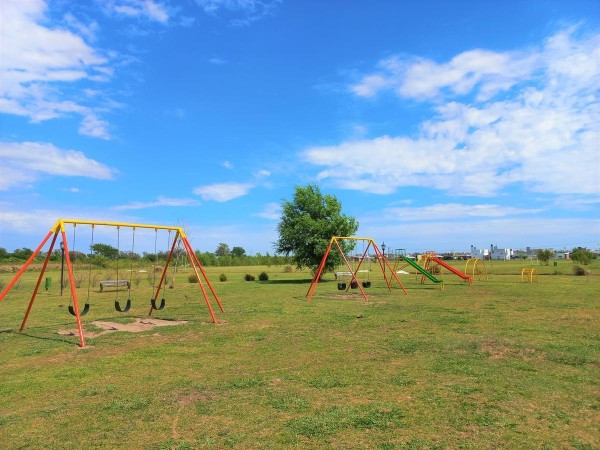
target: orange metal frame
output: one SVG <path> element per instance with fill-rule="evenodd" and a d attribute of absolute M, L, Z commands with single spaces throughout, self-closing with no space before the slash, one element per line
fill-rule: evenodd
<path fill-rule="evenodd" d="M 342 257 L 351 275 L 351 283 L 356 282 L 365 300 L 368 301 L 367 295 L 356 277 L 356 276 L 369 250 L 372 246 L 376 256 L 387 286 L 389 291 L 391 291 L 391 278 L 389 281 L 386 274 L 385 267 L 389 268 L 392 275 L 407 296 L 408 293 L 400 281 L 385 257 L 376 244 L 371 238 L 357 237 L 344 237 L 334 236 L 331 239 L 324 255 L 320 263 L 306 295 L 309 302 L 311 301 L 315 290 L 322 273 L 327 260 L 334 244 Z M 353 270 L 344 253 L 338 241 L 345 240 L 364 241 L 367 245 L 355 270 Z"/>
<path fill-rule="evenodd" d="M 209 288 L 221 311 L 225 312 L 217 295 L 184 232 L 182 228 L 178 227 L 128 223 L 91 221 L 70 219 L 59 219 L 6 287 L 0 294 L 0 302 L 4 298 L 46 244 L 48 240 L 52 237 L 51 243 L 21 325 L 19 331 L 23 331 L 30 313 L 59 234 L 60 234 L 64 245 L 65 258 L 72 300 L 77 324 L 80 346 L 85 348 L 85 341 L 79 305 L 74 281 L 73 268 L 69 252 L 65 224 L 80 225 L 124 227 L 153 229 L 157 231 L 160 229 L 174 231 L 176 233 L 157 287 L 154 299 L 158 298 L 162 286 L 164 282 L 169 265 L 178 240 L 182 242 L 191 265 L 196 275 L 199 285 L 212 319 L 213 323 L 218 323 L 206 289 L 202 281 L 200 274 Z M 152 306 L 148 314 L 152 313 Z"/>

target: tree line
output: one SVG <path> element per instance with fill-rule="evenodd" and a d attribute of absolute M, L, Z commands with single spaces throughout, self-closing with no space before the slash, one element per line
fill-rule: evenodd
<path fill-rule="evenodd" d="M 220 243 L 214 252 L 195 250 L 195 255 L 203 266 L 229 266 L 288 265 L 292 263 L 291 258 L 284 256 L 258 253 L 254 255 L 248 255 L 243 247 L 236 246 L 230 249 L 227 243 Z M 95 265 L 104 266 L 112 261 L 125 260 L 139 264 L 165 262 L 168 257 L 169 251 L 147 252 L 138 253 L 130 251 L 122 251 L 108 244 L 96 243 L 90 246 L 90 252 L 86 253 L 79 251 L 70 251 L 69 255 L 72 262 L 90 262 Z M 0 262 L 24 262 L 33 254 L 33 250 L 25 247 L 9 253 L 5 248 L 0 247 Z M 183 248 L 178 247 L 173 250 L 172 263 L 177 264 L 188 264 L 188 256 Z M 62 259 L 62 251 L 58 249 L 53 251 L 49 261 L 59 263 Z M 48 254 L 42 251 L 36 257 L 36 262 L 42 262 Z"/>

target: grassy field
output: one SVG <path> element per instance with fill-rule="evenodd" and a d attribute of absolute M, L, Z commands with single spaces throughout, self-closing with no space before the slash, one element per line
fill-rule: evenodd
<path fill-rule="evenodd" d="M 520 283 L 520 272 L 527 262 L 488 263 L 489 278 L 470 287 L 451 274 L 444 274 L 445 292 L 430 284 L 421 285 L 413 274 L 400 277 L 409 293 L 408 297 L 396 286 L 391 293 L 374 273 L 367 303 L 358 295 L 340 293 L 330 274 L 319 284 L 311 304 L 304 299 L 311 279 L 307 272 L 286 273 L 283 267 L 208 268 L 208 273 L 224 305 L 225 313 L 216 310 L 220 324 L 213 325 L 197 285 L 187 283 L 188 272 L 179 271 L 173 288 L 166 291 L 167 307 L 152 317 L 188 321 L 185 325 L 163 327 L 139 333 L 117 332 L 86 339 L 89 348 L 79 349 L 77 336 L 58 335 L 58 330 L 75 329 L 74 318 L 68 314 L 69 290 L 60 298 L 57 272 L 48 273 L 55 281 L 50 291 L 41 290 L 23 334 L 18 331 L 38 273 L 28 271 L 19 285 L 0 304 L 0 448 L 375 448 L 382 449 L 469 448 L 563 448 L 587 449 L 600 448 L 600 304 L 600 261 L 589 267 L 592 276 L 572 276 L 572 262 L 560 261 L 557 266 L 534 266 L 540 273 L 539 283 Z M 91 311 L 83 318 L 86 332 L 99 331 L 91 322 L 99 320 L 126 323 L 147 315 L 151 292 L 145 279 L 132 289 L 133 308 L 126 315 L 114 311 L 115 291 L 90 290 Z M 263 270 L 270 274 L 268 282 L 244 282 L 246 272 L 257 276 Z M 7 284 L 13 274 L 0 272 L 0 280 Z M 78 291 L 82 304 L 87 297 L 87 287 Z M 228 281 L 219 283 L 220 273 L 226 273 Z"/>

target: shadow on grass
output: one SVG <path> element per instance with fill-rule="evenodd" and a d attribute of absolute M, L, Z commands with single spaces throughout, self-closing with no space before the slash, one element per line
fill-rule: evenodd
<path fill-rule="evenodd" d="M 297 285 L 304 284 L 310 284 L 312 281 L 312 279 L 301 279 L 299 280 L 275 280 L 261 281 L 260 283 L 277 285 L 278 284 L 290 285 L 291 284 Z"/>
<path fill-rule="evenodd" d="M 31 338 L 43 341 L 57 342 L 62 343 L 66 343 L 70 345 L 70 346 L 79 344 L 58 335 L 54 336 L 41 336 L 35 335 L 25 332 L 18 332 L 15 330 L 0 330 L 0 334 L 4 333 L 8 333 L 25 338 Z"/>

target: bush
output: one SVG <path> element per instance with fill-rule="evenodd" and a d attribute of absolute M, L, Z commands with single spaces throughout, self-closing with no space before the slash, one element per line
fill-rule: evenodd
<path fill-rule="evenodd" d="M 194 273 L 195 274 L 190 274 L 188 277 L 188 282 L 191 283 L 196 283 L 198 282 L 198 278 L 196 274 Z"/>
<path fill-rule="evenodd" d="M 586 276 L 590 275 L 590 272 L 584 268 L 580 266 L 577 265 L 573 267 L 573 272 L 575 276 Z"/>
<path fill-rule="evenodd" d="M 221 273 L 219 277 L 219 279 L 222 283 L 223 282 L 227 281 L 227 275 L 225 273 Z"/>
<path fill-rule="evenodd" d="M 258 277 L 259 281 L 268 281 L 269 279 L 269 277 L 267 273 L 263 271 L 263 272 L 260 273 Z"/>
<path fill-rule="evenodd" d="M 293 271 L 293 269 L 291 265 L 286 265 L 284 268 L 284 272 L 287 273 L 292 273 Z"/>
<path fill-rule="evenodd" d="M 250 274 L 245 274 L 244 279 L 247 281 L 253 281 L 255 280 L 255 276 Z"/>

